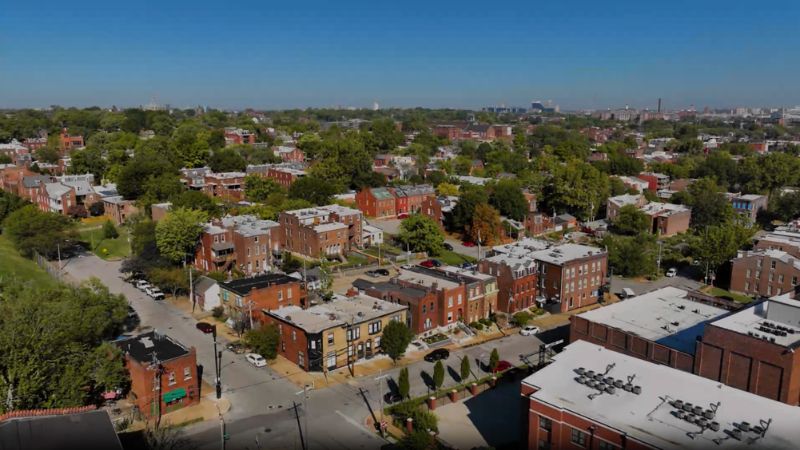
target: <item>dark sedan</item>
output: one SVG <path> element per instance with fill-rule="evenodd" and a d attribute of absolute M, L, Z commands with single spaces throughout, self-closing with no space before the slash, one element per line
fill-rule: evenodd
<path fill-rule="evenodd" d="M 427 354 L 424 358 L 426 360 L 424 361 L 433 362 L 440 360 L 445 360 L 449 358 L 449 351 L 446 349 L 437 349 Z"/>

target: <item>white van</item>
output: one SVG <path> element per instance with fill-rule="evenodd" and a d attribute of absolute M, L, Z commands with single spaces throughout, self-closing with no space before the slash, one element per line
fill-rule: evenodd
<path fill-rule="evenodd" d="M 634 291 L 632 289 L 628 288 L 623 288 L 621 292 L 619 294 L 620 299 L 624 299 L 633 297 L 636 295 Z"/>

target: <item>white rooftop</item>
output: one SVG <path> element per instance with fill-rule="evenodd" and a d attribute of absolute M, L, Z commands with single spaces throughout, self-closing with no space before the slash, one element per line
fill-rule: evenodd
<path fill-rule="evenodd" d="M 608 198 L 608 201 L 615 204 L 619 206 L 632 205 L 638 205 L 642 198 L 642 194 L 624 194 L 617 196 Z"/>
<path fill-rule="evenodd" d="M 526 378 L 523 383 L 538 390 L 529 398 L 558 409 L 565 410 L 626 434 L 628 438 L 662 449 L 754 448 L 777 449 L 795 449 L 800 438 L 800 408 L 772 400 L 682 371 L 629 356 L 583 341 L 576 341 L 555 357 L 555 362 Z M 605 393 L 591 397 L 601 391 L 577 381 L 581 367 L 627 383 L 630 377 L 635 375 L 631 383 L 642 390 L 639 395 L 622 388 L 615 388 L 614 393 Z M 675 399 L 699 406 L 705 411 L 717 408 L 709 424 L 716 423 L 720 429 L 705 428 L 676 416 Z M 730 436 L 735 424 L 749 422 L 751 429 L 757 426 L 767 430 L 760 434 L 752 431 L 742 432 L 740 441 Z"/>
<path fill-rule="evenodd" d="M 348 228 L 348 225 L 338 222 L 331 222 L 329 223 L 325 223 L 318 225 L 314 226 L 314 229 L 317 233 L 324 232 L 334 231 Z"/>
<path fill-rule="evenodd" d="M 439 288 L 450 289 L 457 288 L 459 284 L 449 280 L 401 268 L 397 277 L 397 279 L 425 287 L 432 287 L 435 283 Z"/>
<path fill-rule="evenodd" d="M 673 287 L 665 287 L 660 289 L 600 308 L 583 313 L 578 316 L 589 321 L 606 325 L 639 336 L 685 353 L 694 354 L 696 338 L 702 334 L 707 322 L 728 313 L 724 309 L 689 300 L 687 291 Z"/>
<path fill-rule="evenodd" d="M 584 245 L 569 243 L 555 243 L 539 239 L 530 238 L 526 238 L 519 241 L 509 244 L 493 247 L 494 254 L 507 254 L 520 257 L 526 257 L 556 265 L 560 265 L 573 260 L 600 254 L 605 252 L 601 248 Z"/>
<path fill-rule="evenodd" d="M 310 307 L 304 310 L 297 306 L 291 306 L 283 307 L 267 313 L 292 323 L 309 333 L 318 333 L 327 329 L 348 324 L 356 324 L 374 320 L 381 317 L 399 312 L 407 309 L 407 306 L 389 302 L 364 295 L 359 295 L 352 297 L 347 297 L 340 295 L 335 295 L 332 301 Z"/>
<path fill-rule="evenodd" d="M 771 298 L 766 301 L 757 303 L 711 323 L 714 326 L 760 339 L 767 340 L 781 346 L 794 348 L 800 345 L 800 301 L 790 299 L 788 293 L 783 295 Z"/>
<path fill-rule="evenodd" d="M 683 205 L 669 203 L 655 202 L 651 202 L 639 209 L 649 215 L 669 216 L 674 214 L 691 211 L 691 209 Z"/>

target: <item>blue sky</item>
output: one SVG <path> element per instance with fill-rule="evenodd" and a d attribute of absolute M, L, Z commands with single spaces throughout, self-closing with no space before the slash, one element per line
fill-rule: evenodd
<path fill-rule="evenodd" d="M 662 97 L 667 107 L 800 104 L 800 2 L 780 0 L 766 3 L 706 0 L 684 1 L 528 1 L 482 2 L 440 0 L 391 2 L 381 1 L 217 1 L 199 0 L 77 1 L 73 2 L 0 0 L 0 107 L 63 105 L 68 106 L 128 106 L 148 103 L 152 99 L 177 106 L 204 105 L 227 108 L 274 108 L 345 105 L 424 106 L 477 107 L 490 104 L 526 105 L 533 99 L 551 99 L 563 107 L 652 106 Z"/>

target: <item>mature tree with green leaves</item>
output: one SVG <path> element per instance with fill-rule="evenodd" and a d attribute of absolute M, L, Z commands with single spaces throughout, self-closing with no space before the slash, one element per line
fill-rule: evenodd
<path fill-rule="evenodd" d="M 434 386 L 436 390 L 440 389 L 443 384 L 444 378 L 445 373 L 443 364 L 441 360 L 439 360 L 434 364 L 433 375 L 433 380 Z"/>
<path fill-rule="evenodd" d="M 204 211 L 210 216 L 218 216 L 220 208 L 213 199 L 201 191 L 191 190 L 185 190 L 171 197 L 170 201 L 172 204 L 171 208 L 182 208 L 199 210 Z"/>
<path fill-rule="evenodd" d="M 136 151 L 136 155 L 122 167 L 117 178 L 117 190 L 125 199 L 134 200 L 139 198 L 149 189 L 154 189 L 148 185 L 148 181 L 167 174 L 172 175 L 177 181 L 177 171 L 172 163 L 168 158 L 168 150 L 165 145 L 160 144 L 153 139 L 142 144 Z"/>
<path fill-rule="evenodd" d="M 414 336 L 412 332 L 405 323 L 392 320 L 384 328 L 381 340 L 381 347 L 386 354 L 390 357 L 395 364 L 404 354 L 408 346 L 411 342 Z"/>
<path fill-rule="evenodd" d="M 500 179 L 491 189 L 491 193 L 489 197 L 489 203 L 499 211 L 503 215 L 518 221 L 523 220 L 528 211 L 528 203 L 522 191 L 522 187 L 518 181 L 513 179 Z"/>
<path fill-rule="evenodd" d="M 446 182 L 440 182 L 436 188 L 437 195 L 442 196 L 459 196 L 459 186 L 457 185 Z"/>
<path fill-rule="evenodd" d="M 119 237 L 119 233 L 116 228 L 114 224 L 111 220 L 106 220 L 103 226 L 103 235 L 104 239 L 115 239 Z"/>
<path fill-rule="evenodd" d="M 588 220 L 594 218 L 601 207 L 606 201 L 610 192 L 609 178 L 588 163 L 577 160 L 571 160 L 563 165 L 555 165 L 551 167 L 552 173 L 549 183 L 545 184 L 543 191 L 543 211 L 568 212 L 583 220 Z"/>
<path fill-rule="evenodd" d="M 657 256 L 656 237 L 647 233 L 643 233 L 635 236 L 621 236 L 609 235 L 604 238 L 603 244 L 608 250 L 608 257 L 609 265 L 614 274 L 629 277 L 633 276 L 654 275 L 657 270 L 657 266 L 656 262 Z"/>
<path fill-rule="evenodd" d="M 702 229 L 707 226 L 719 225 L 728 221 L 733 217 L 733 210 L 730 203 L 713 180 L 709 178 L 703 178 L 696 181 L 689 186 L 687 190 L 689 195 L 689 205 L 692 209 L 691 220 L 691 224 L 694 229 Z"/>
<path fill-rule="evenodd" d="M 35 205 L 27 205 L 12 212 L 3 222 L 3 232 L 23 255 L 30 256 L 35 252 L 50 257 L 56 256 L 59 248 L 67 248 L 69 240 L 76 238 L 73 223 L 66 217 L 60 214 L 40 211 Z"/>
<path fill-rule="evenodd" d="M 244 338 L 245 342 L 257 353 L 269 360 L 274 360 L 277 356 L 278 345 L 280 344 L 280 335 L 277 327 L 273 324 L 266 324 L 257 329 L 249 330 L 245 333 Z"/>
<path fill-rule="evenodd" d="M 322 179 L 311 176 L 307 176 L 298 179 L 291 184 L 288 193 L 289 198 L 294 199 L 301 199 L 309 201 L 317 205 L 323 205 L 330 204 L 333 199 L 333 195 L 337 192 L 334 186 Z"/>
<path fill-rule="evenodd" d="M 246 168 L 247 164 L 244 158 L 235 151 L 230 149 L 215 150 L 210 158 L 208 164 L 212 171 L 217 172 L 244 172 Z"/>
<path fill-rule="evenodd" d="M 474 242 L 480 243 L 484 245 L 493 245 L 501 241 L 502 224 L 498 211 L 488 204 L 483 203 L 476 206 L 472 217 L 472 222 L 469 228 L 469 238 Z"/>
<path fill-rule="evenodd" d="M 622 206 L 614 219 L 612 224 L 614 233 L 625 235 L 632 236 L 649 231 L 650 223 L 650 217 L 636 206 L 632 204 Z"/>
<path fill-rule="evenodd" d="M 716 225 L 712 225 L 696 231 L 696 234 L 690 242 L 690 252 L 694 259 L 707 263 L 709 270 L 713 272 L 724 263 L 735 257 L 738 250 L 750 242 L 756 230 L 738 221 L 734 220 Z"/>
<path fill-rule="evenodd" d="M 471 373 L 471 369 L 469 357 L 470 356 L 466 355 L 462 357 L 460 368 L 460 378 L 462 383 L 466 381 Z"/>
<path fill-rule="evenodd" d="M 3 191 L 0 191 L 0 223 L 13 212 L 29 204 L 29 202 L 14 194 Z"/>
<path fill-rule="evenodd" d="M 409 372 L 407 367 L 403 367 L 400 371 L 398 379 L 398 392 L 402 399 L 408 398 L 410 393 L 410 385 Z"/>
<path fill-rule="evenodd" d="M 272 179 L 263 177 L 256 175 L 249 175 L 245 177 L 245 195 L 248 200 L 255 202 L 261 202 L 266 201 L 269 196 L 276 193 L 281 193 L 285 191 L 279 184 Z"/>
<path fill-rule="evenodd" d="M 154 267 L 148 273 L 148 281 L 163 290 L 170 293 L 174 298 L 179 292 L 187 294 L 189 290 L 188 275 L 188 271 L 180 267 Z"/>
<path fill-rule="evenodd" d="M 69 173 L 74 174 L 84 174 L 89 173 L 93 174 L 97 182 L 102 181 L 108 166 L 107 160 L 103 156 L 101 149 L 96 147 L 86 147 L 85 149 L 77 150 L 70 153 L 70 160 Z"/>
<path fill-rule="evenodd" d="M 174 263 L 179 263 L 192 253 L 203 228 L 201 224 L 208 220 L 208 216 L 205 212 L 183 208 L 177 208 L 170 211 L 165 218 L 157 223 L 155 232 L 156 242 L 159 253 Z"/>
<path fill-rule="evenodd" d="M 475 208 L 480 204 L 486 204 L 488 201 L 488 196 L 486 190 L 482 187 L 467 184 L 462 186 L 459 200 L 450 216 L 449 228 L 458 231 L 463 231 L 468 229 L 472 225 Z"/>
<path fill-rule="evenodd" d="M 420 214 L 413 214 L 402 221 L 400 225 L 400 231 L 397 237 L 398 242 L 403 243 L 403 247 L 415 252 L 425 252 L 432 256 L 439 255 L 444 249 L 444 241 L 445 237 L 443 232 L 435 222 L 430 217 Z"/>

